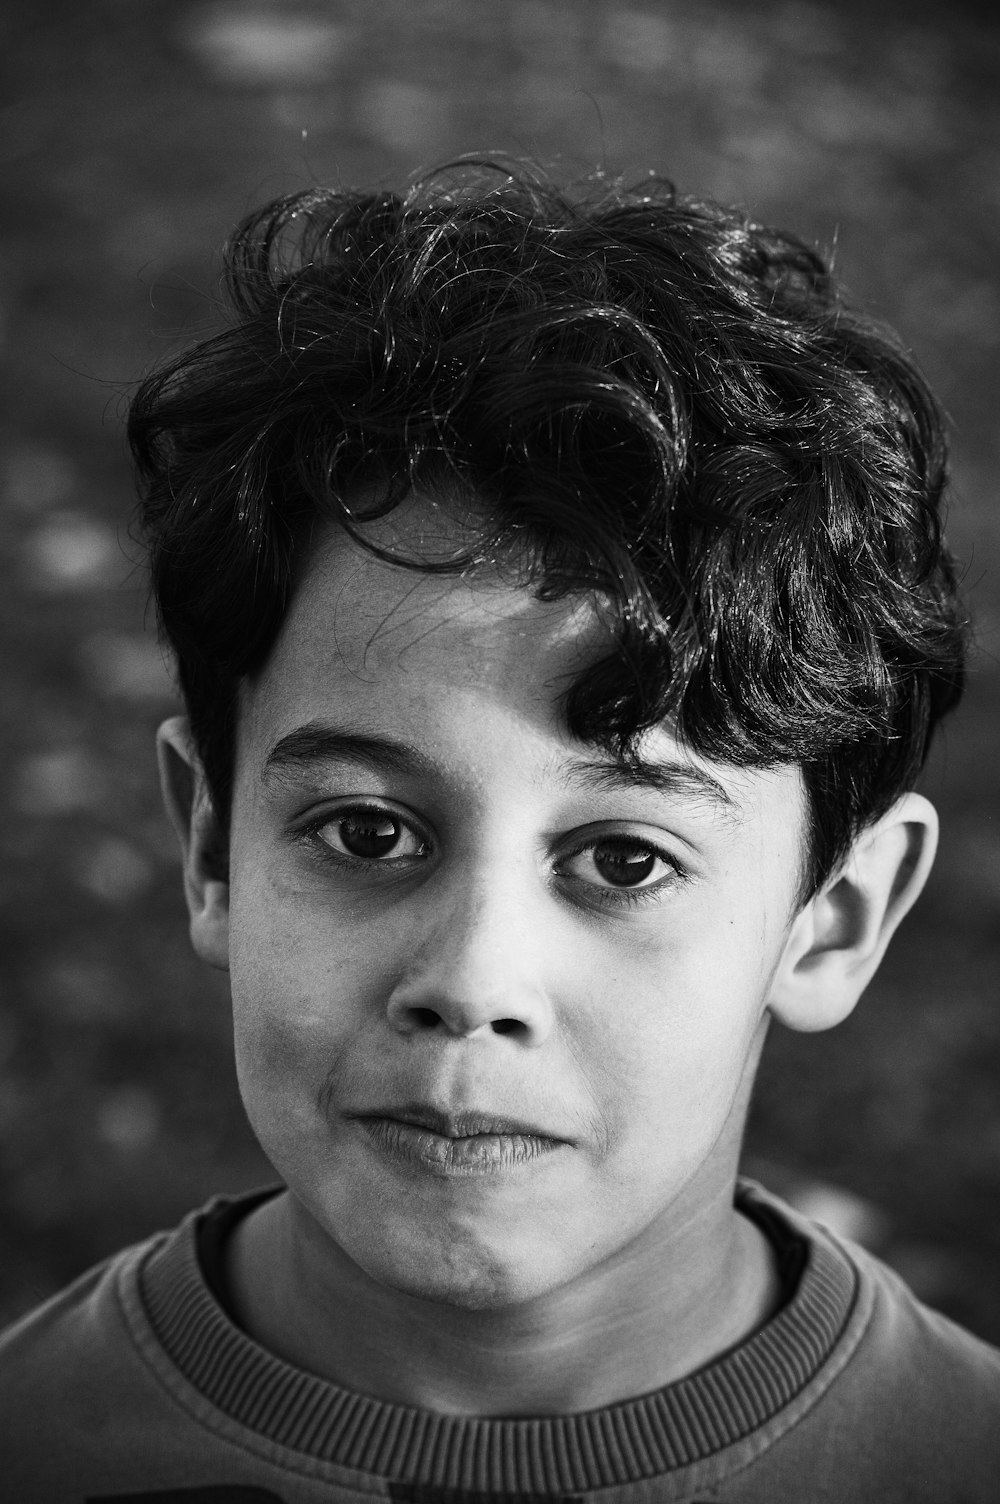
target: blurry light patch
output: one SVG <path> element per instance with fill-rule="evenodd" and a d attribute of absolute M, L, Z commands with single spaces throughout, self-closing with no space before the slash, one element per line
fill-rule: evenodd
<path fill-rule="evenodd" d="M 845 36 L 840 19 L 831 7 L 802 0 L 792 0 L 778 9 L 771 22 L 774 40 L 781 46 L 803 57 L 822 57 L 839 51 L 844 46 Z"/>
<path fill-rule="evenodd" d="M 910 279 L 903 296 L 901 321 L 924 330 L 944 342 L 959 339 L 987 348 L 1000 344 L 1000 293 L 991 281 L 971 280 L 965 276 L 951 275 L 941 269 Z"/>
<path fill-rule="evenodd" d="M 52 113 L 41 100 L 21 99 L 0 110 L 0 163 L 12 163 L 31 155 L 43 145 L 51 133 L 53 125 Z"/>
<path fill-rule="evenodd" d="M 175 701 L 177 695 L 164 654 L 155 639 L 144 635 L 102 631 L 88 637 L 79 650 L 80 661 L 90 682 L 103 694 L 119 696 L 136 701 Z"/>
<path fill-rule="evenodd" d="M 531 129 L 540 129 L 555 125 L 561 121 L 582 117 L 591 110 L 591 104 L 583 90 L 572 86 L 553 74 L 526 72 L 517 81 L 515 96 L 520 120 Z"/>
<path fill-rule="evenodd" d="M 325 81 L 343 49 L 344 30 L 319 10 L 283 5 L 220 3 L 204 6 L 189 14 L 183 32 L 183 41 L 220 80 L 236 85 L 281 85 Z"/>
<path fill-rule="evenodd" d="M 121 978 L 106 965 L 84 958 L 65 955 L 37 968 L 32 989 L 44 1016 L 54 1015 L 63 1020 L 89 1025 L 96 1025 L 126 1020 L 135 1009 L 134 999 L 123 990 Z"/>
<path fill-rule="evenodd" d="M 15 774 L 13 796 L 15 807 L 25 814 L 53 817 L 100 807 L 106 796 L 106 782 L 101 765 L 83 748 L 69 748 L 38 753 L 23 760 Z"/>
<path fill-rule="evenodd" d="M 272 120 L 281 126 L 294 131 L 304 140 L 310 140 L 313 134 L 313 121 L 318 115 L 311 93 L 301 90 L 274 93 L 267 103 Z M 338 99 L 324 97 L 321 115 L 321 132 L 325 134 L 335 129 L 339 122 Z"/>
<path fill-rule="evenodd" d="M 4 460 L 2 482 L 3 500 L 6 505 L 24 512 L 39 511 L 65 503 L 77 487 L 77 475 L 69 461 L 57 451 L 27 446 L 11 451 Z"/>
<path fill-rule="evenodd" d="M 876 1249 L 884 1245 L 889 1235 L 889 1221 L 885 1213 L 871 1202 L 843 1188 L 818 1181 L 809 1180 L 801 1182 L 785 1190 L 786 1199 L 801 1214 L 823 1225 L 836 1235 L 858 1243 L 870 1249 Z"/>
<path fill-rule="evenodd" d="M 945 1304 L 962 1293 L 964 1281 L 961 1262 L 948 1250 L 939 1246 L 920 1243 L 904 1243 L 891 1247 L 884 1256 L 920 1300 L 933 1305 Z"/>
<path fill-rule="evenodd" d="M 891 69 L 903 82 L 914 88 L 942 94 L 951 82 L 955 61 L 952 40 L 945 29 L 936 28 L 932 31 L 911 27 L 903 30 L 888 38 Z"/>
<path fill-rule="evenodd" d="M 4 1069 L 13 1056 L 20 1040 L 20 1032 L 16 1018 L 10 1013 L 0 1011 L 0 1070 Z M 0 1129 L 1 1131 L 6 1114 L 6 1089 L 0 1092 Z"/>
<path fill-rule="evenodd" d="M 80 863 L 77 870 L 77 878 L 81 886 L 101 900 L 114 905 L 123 905 L 148 888 L 153 876 L 152 865 L 139 849 L 121 838 L 109 837 L 98 844 Z"/>
<path fill-rule="evenodd" d="M 381 79 L 370 84 L 358 101 L 356 112 L 357 123 L 371 136 L 386 146 L 420 156 L 434 152 L 440 145 L 449 127 L 450 119 L 446 101 L 430 90 L 417 85 L 394 79 Z"/>
<path fill-rule="evenodd" d="M 516 0 L 509 10 L 509 24 L 511 31 L 523 47 L 535 49 L 544 48 L 544 56 L 549 63 L 557 63 L 562 66 L 571 61 L 583 34 L 583 17 L 579 9 L 565 6 L 553 6 L 549 0 Z"/>
<path fill-rule="evenodd" d="M 971 824 L 954 822 L 943 845 L 937 876 L 939 887 L 943 889 L 942 898 L 957 903 L 961 920 L 966 922 L 977 914 L 985 917 L 1000 914 L 1000 830 Z M 969 874 L 974 874 L 974 882 L 969 881 Z"/>
<path fill-rule="evenodd" d="M 722 156 L 718 173 L 720 196 L 738 199 L 748 172 L 752 173 L 760 191 L 767 194 L 807 192 L 821 170 L 823 155 L 817 144 L 807 137 L 791 122 L 785 122 L 776 117 L 763 123 L 742 123 L 736 130 L 723 129 L 721 144 Z M 723 175 L 727 160 L 736 166 L 729 179 Z"/>
<path fill-rule="evenodd" d="M 614 9 L 608 15 L 602 46 L 610 58 L 624 68 L 640 72 L 651 73 L 668 67 L 684 49 L 684 43 L 676 23 L 664 16 L 631 9 Z"/>
<path fill-rule="evenodd" d="M 691 48 L 689 61 L 692 72 L 700 87 L 709 91 L 716 90 L 724 91 L 727 109 L 731 108 L 734 97 L 751 95 L 759 89 L 772 57 L 764 39 L 751 35 L 748 29 L 735 26 L 728 15 L 725 21 L 700 29 Z"/>
<path fill-rule="evenodd" d="M 149 1146 L 159 1133 L 161 1125 L 161 1111 L 151 1092 L 139 1086 L 131 1085 L 118 1088 L 105 1094 L 97 1107 L 95 1115 L 97 1136 L 112 1150 L 125 1155 L 141 1152 Z"/>
<path fill-rule="evenodd" d="M 149 283 L 151 300 L 155 308 L 159 289 L 159 277 L 162 264 L 181 259 L 192 252 L 200 252 L 195 223 L 187 224 L 170 208 L 160 203 L 146 203 L 139 206 L 123 204 L 118 212 L 110 217 L 104 232 L 104 247 L 108 259 L 116 269 L 134 279 L 138 267 L 142 282 Z"/>
<path fill-rule="evenodd" d="M 48 588 L 58 589 L 89 588 L 114 582 L 124 572 L 125 564 L 115 529 L 80 512 L 67 510 L 54 513 L 35 529 L 26 541 L 27 559 L 37 582 Z"/>
<path fill-rule="evenodd" d="M 7 1074 L 5 1070 L 0 1093 L 0 1134 L 3 1138 L 6 1152 L 15 1142 L 22 1119 L 27 1116 L 29 1090 L 26 1084 L 18 1079 L 14 1073 Z M 10 1055 L 3 1061 L 6 1068 Z"/>
<path fill-rule="evenodd" d="M 899 150 L 913 153 L 926 149 L 936 153 L 948 150 L 951 144 L 949 126 L 937 100 L 916 90 L 894 90 L 888 98 L 878 94 L 859 81 L 815 76 L 807 77 L 798 91 L 796 110 L 802 130 L 827 147 L 858 149 L 868 154 Z"/>

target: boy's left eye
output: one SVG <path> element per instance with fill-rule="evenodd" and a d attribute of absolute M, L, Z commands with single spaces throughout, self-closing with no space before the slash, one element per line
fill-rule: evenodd
<path fill-rule="evenodd" d="M 653 847 L 637 839 L 622 836 L 603 838 L 577 851 L 560 863 L 561 873 L 601 888 L 625 890 L 650 887 L 677 873 L 677 867 Z"/>

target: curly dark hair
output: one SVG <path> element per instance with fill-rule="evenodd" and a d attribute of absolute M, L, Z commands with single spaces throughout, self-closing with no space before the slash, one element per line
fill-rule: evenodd
<path fill-rule="evenodd" d="M 161 629 L 172 649 L 210 791 L 224 826 L 231 796 L 237 689 L 264 666 L 319 524 L 336 521 L 366 545 L 365 520 L 390 512 L 412 487 L 454 489 L 474 499 L 481 524 L 473 548 L 443 567 L 456 570 L 516 557 L 527 584 L 545 598 L 592 591 L 615 632 L 615 651 L 574 683 L 564 703 L 569 730 L 627 760 L 641 732 L 668 717 L 688 747 L 714 760 L 753 766 L 800 764 L 812 811 L 805 891 L 814 891 L 836 868 L 855 836 L 916 780 L 935 724 L 961 694 L 966 631 L 939 522 L 947 459 L 941 417 L 924 382 L 891 333 L 847 306 L 825 260 L 797 238 L 755 224 L 740 212 L 680 196 L 659 177 L 629 189 L 598 175 L 571 192 L 522 166 L 467 158 L 424 176 L 406 193 L 356 194 L 317 188 L 277 200 L 242 222 L 225 253 L 231 325 L 147 379 L 133 399 L 129 425 Z"/>

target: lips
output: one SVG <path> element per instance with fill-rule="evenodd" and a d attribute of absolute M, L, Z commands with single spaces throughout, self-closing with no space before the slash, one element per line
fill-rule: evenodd
<path fill-rule="evenodd" d="M 373 1110 L 371 1115 L 426 1129 L 445 1138 L 458 1139 L 483 1135 L 508 1135 L 547 1138 L 553 1137 L 540 1127 L 499 1114 L 475 1111 L 445 1112 L 425 1104 L 408 1104 Z"/>
<path fill-rule="evenodd" d="M 405 1104 L 351 1114 L 380 1153 L 398 1163 L 440 1175 L 485 1175 L 502 1173 L 525 1166 L 566 1145 L 566 1140 L 557 1138 L 536 1125 L 488 1111 L 445 1112 L 425 1104 Z"/>

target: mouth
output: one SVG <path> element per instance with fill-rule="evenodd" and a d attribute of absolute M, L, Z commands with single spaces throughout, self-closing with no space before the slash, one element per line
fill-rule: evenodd
<path fill-rule="evenodd" d="M 566 1140 L 551 1135 L 538 1126 L 491 1112 L 468 1111 L 450 1113 L 422 1104 L 409 1104 L 350 1114 L 377 1149 L 384 1155 L 398 1163 L 444 1176 L 468 1176 L 501 1174 L 529 1164 L 567 1144 Z"/>

